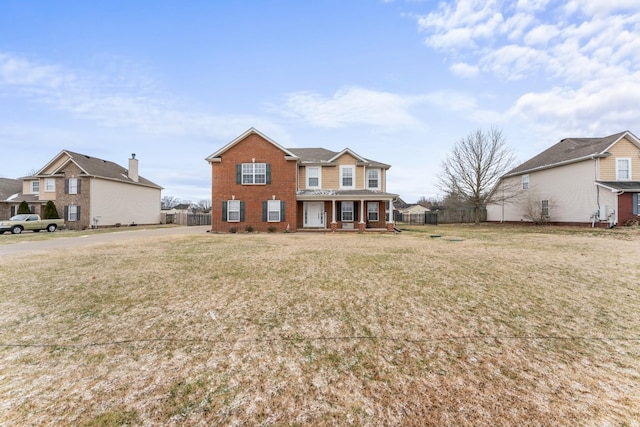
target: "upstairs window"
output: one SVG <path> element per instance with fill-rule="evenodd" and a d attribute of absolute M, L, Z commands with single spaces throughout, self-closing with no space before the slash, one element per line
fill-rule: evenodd
<path fill-rule="evenodd" d="M 236 181 L 238 184 L 249 185 L 255 185 L 270 184 L 270 165 L 266 163 L 244 163 L 237 165 L 236 176 Z"/>
<path fill-rule="evenodd" d="M 631 158 L 617 158 L 616 161 L 616 179 L 620 181 L 631 180 Z"/>
<path fill-rule="evenodd" d="M 46 178 L 45 181 L 45 192 L 55 192 L 55 179 L 51 178 Z"/>
<path fill-rule="evenodd" d="M 321 187 L 320 180 L 320 167 L 306 167 L 307 184 L 306 188 L 319 188 Z"/>
<path fill-rule="evenodd" d="M 528 174 L 522 176 L 522 190 L 528 190 L 529 188 L 529 176 Z"/>
<path fill-rule="evenodd" d="M 355 187 L 354 180 L 354 166 L 342 166 L 340 170 L 340 188 L 345 189 L 352 189 Z"/>
<path fill-rule="evenodd" d="M 380 170 L 378 169 L 369 169 L 367 172 L 367 188 L 374 189 L 379 189 L 380 187 Z"/>
<path fill-rule="evenodd" d="M 31 194 L 38 194 L 40 190 L 40 184 L 39 180 L 33 180 L 35 181 L 30 181 L 30 190 Z"/>
<path fill-rule="evenodd" d="M 77 178 L 71 178 L 66 180 L 65 185 L 65 193 L 68 194 L 80 194 L 80 180 Z"/>

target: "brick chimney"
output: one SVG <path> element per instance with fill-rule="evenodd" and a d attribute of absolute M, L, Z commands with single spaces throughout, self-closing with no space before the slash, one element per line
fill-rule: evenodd
<path fill-rule="evenodd" d="M 132 153 L 131 157 L 129 160 L 129 164 L 128 175 L 131 180 L 135 182 L 139 182 L 138 169 L 138 161 L 135 157 L 135 153 Z"/>

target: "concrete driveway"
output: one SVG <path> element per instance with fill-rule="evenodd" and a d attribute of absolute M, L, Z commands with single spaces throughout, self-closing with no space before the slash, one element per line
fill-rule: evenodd
<path fill-rule="evenodd" d="M 124 230 L 105 233 L 87 234 L 77 235 L 73 232 L 61 231 L 59 237 L 40 241 L 20 241 L 20 237 L 28 235 L 27 234 L 12 236 L 8 236 L 0 235 L 0 239 L 5 237 L 15 239 L 14 242 L 0 245 L 0 256 L 4 257 L 11 255 L 23 254 L 33 252 L 49 251 L 58 249 L 82 247 L 112 242 L 120 242 L 126 240 L 139 239 L 151 239 L 158 237 L 176 235 L 205 235 L 210 226 L 184 226 L 182 227 L 154 228 L 147 229 L 143 228 L 137 229 L 128 228 Z"/>

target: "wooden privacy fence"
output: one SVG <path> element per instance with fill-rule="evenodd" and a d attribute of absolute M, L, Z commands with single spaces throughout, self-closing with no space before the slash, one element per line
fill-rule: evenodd
<path fill-rule="evenodd" d="M 174 224 L 190 226 L 205 225 L 211 225 L 211 213 L 196 213 L 196 214 L 184 212 L 168 213 L 161 212 L 161 223 L 166 224 Z"/>
<path fill-rule="evenodd" d="M 462 208 L 460 209 L 449 209 L 413 214 L 405 214 L 398 212 L 394 212 L 394 219 L 396 222 L 400 222 L 408 224 L 427 225 L 436 225 L 439 223 L 474 223 L 475 221 L 474 208 Z M 486 209 L 480 209 L 480 221 L 484 223 L 487 219 L 487 214 Z"/>

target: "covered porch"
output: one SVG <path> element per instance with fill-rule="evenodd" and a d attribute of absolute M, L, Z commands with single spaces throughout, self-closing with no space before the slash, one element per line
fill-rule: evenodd
<path fill-rule="evenodd" d="M 300 231 L 355 231 L 359 232 L 372 231 L 393 231 L 394 227 L 392 211 L 392 200 L 398 195 L 370 190 L 302 190 L 297 193 L 297 209 L 296 228 Z"/>

